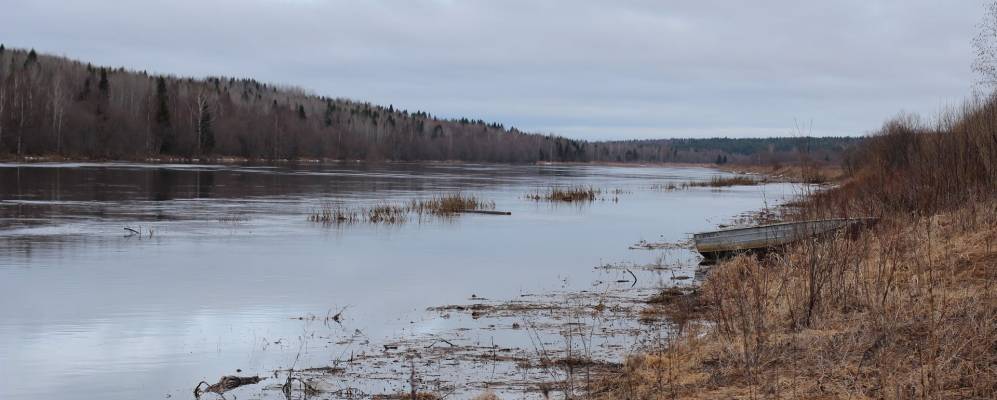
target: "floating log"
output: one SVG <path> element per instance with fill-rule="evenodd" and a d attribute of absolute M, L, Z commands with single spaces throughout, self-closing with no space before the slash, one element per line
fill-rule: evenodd
<path fill-rule="evenodd" d="M 460 210 L 459 213 L 474 213 L 478 214 L 497 215 L 510 215 L 513 213 L 506 211 L 502 211 L 480 210 L 468 210 L 464 209 L 466 210 Z"/>

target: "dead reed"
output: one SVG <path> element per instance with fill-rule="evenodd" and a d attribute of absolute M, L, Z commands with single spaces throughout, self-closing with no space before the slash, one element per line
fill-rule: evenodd
<path fill-rule="evenodd" d="M 526 195 L 527 199 L 538 201 L 565 202 L 570 202 L 595 201 L 598 197 L 601 191 L 590 187 L 577 186 L 575 187 L 553 187 L 544 192 L 539 191 Z"/>
<path fill-rule="evenodd" d="M 759 179 L 744 175 L 737 175 L 728 177 L 720 176 L 713 176 L 709 181 L 692 181 L 685 184 L 684 187 L 708 187 L 717 188 L 735 186 L 752 186 L 766 183 L 765 179 Z"/>
<path fill-rule="evenodd" d="M 411 211 L 420 214 L 424 213 L 429 214 L 445 216 L 451 216 L 459 213 L 468 211 L 491 210 L 495 210 L 495 202 L 483 200 L 473 196 L 464 194 L 459 192 L 443 194 L 434 196 L 428 199 L 414 199 L 409 203 L 408 208 Z"/>
<path fill-rule="evenodd" d="M 405 204 L 383 203 L 368 207 L 349 208 L 337 205 L 327 205 L 309 214 L 308 221 L 334 225 L 363 223 L 378 224 L 399 224 L 407 222 L 413 216 L 421 220 L 424 216 L 452 217 L 463 212 L 494 210 L 496 203 L 473 196 L 457 192 L 436 195 L 427 199 L 414 199 Z"/>

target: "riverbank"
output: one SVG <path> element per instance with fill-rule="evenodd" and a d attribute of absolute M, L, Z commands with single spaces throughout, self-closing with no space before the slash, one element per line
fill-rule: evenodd
<path fill-rule="evenodd" d="M 673 320 L 677 333 L 663 346 L 651 347 L 629 357 L 621 368 L 589 388 L 591 399 L 752 398 L 839 398 L 862 399 L 939 398 L 991 398 L 997 389 L 997 286 L 997 180 L 995 137 L 991 128 L 997 119 L 996 99 L 966 107 L 958 117 L 930 127 L 913 118 L 890 121 L 868 141 L 855 174 L 829 190 L 808 194 L 784 215 L 789 219 L 867 216 L 879 217 L 879 223 L 866 231 L 841 233 L 827 238 L 802 242 L 767 257 L 741 256 L 714 266 L 698 290 L 680 292 L 668 289 L 651 299 L 643 315 Z"/>
<path fill-rule="evenodd" d="M 997 332 L 997 292 L 991 283 L 997 278 L 997 214 L 994 203 L 981 203 L 925 218 L 889 218 L 858 236 L 839 235 L 827 241 L 797 245 L 782 255 L 760 259 L 744 256 L 714 266 L 700 290 L 688 292 L 665 291 L 650 300 L 643 316 L 670 318 L 679 333 L 665 347 L 627 358 L 625 365 L 593 388 L 594 398 L 751 398 L 755 397 L 826 398 L 906 398 L 923 396 L 985 398 L 997 390 L 993 373 Z"/>

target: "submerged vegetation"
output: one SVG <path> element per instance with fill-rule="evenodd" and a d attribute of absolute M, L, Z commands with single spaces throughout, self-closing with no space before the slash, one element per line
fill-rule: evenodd
<path fill-rule="evenodd" d="M 527 195 L 525 198 L 536 201 L 567 202 L 572 202 L 595 201 L 601 192 L 600 190 L 590 187 L 576 186 L 578 187 L 554 187 L 550 188 L 544 192 L 539 191 Z"/>
<path fill-rule="evenodd" d="M 373 206 L 352 208 L 334 205 L 328 205 L 311 213 L 308 217 L 308 221 L 334 225 L 363 223 L 380 224 L 399 224 L 407 222 L 410 216 L 414 215 L 421 221 L 425 216 L 452 217 L 460 213 L 489 211 L 495 208 L 495 202 L 481 199 L 475 196 L 457 192 L 440 194 L 427 199 L 415 199 L 403 204 L 381 203 Z"/>
<path fill-rule="evenodd" d="M 471 195 L 466 195 L 458 192 L 439 195 L 427 199 L 417 200 L 412 200 L 407 207 L 411 211 L 420 214 L 430 214 L 440 216 L 449 216 L 463 212 L 493 210 L 495 209 L 495 202 L 483 200 Z"/>
<path fill-rule="evenodd" d="M 759 179 L 744 175 L 737 175 L 728 177 L 720 176 L 713 176 L 709 181 L 699 181 L 689 182 L 686 186 L 693 187 L 710 187 L 715 188 L 735 186 L 752 186 L 767 183 L 767 180 L 763 179 Z"/>
<path fill-rule="evenodd" d="M 691 181 L 678 183 L 672 182 L 665 184 L 660 184 L 652 185 L 652 190 L 661 190 L 665 191 L 684 190 L 691 188 L 703 187 L 719 189 L 720 188 L 736 186 L 752 186 L 770 183 L 769 179 L 765 178 L 758 178 L 746 175 L 739 174 L 734 176 L 712 176 L 709 180 L 701 181 Z"/>

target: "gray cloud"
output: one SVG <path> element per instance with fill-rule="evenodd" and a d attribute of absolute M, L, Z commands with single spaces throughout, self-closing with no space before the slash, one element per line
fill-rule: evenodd
<path fill-rule="evenodd" d="M 173 0 L 135 1 L 3 0 L 0 42 L 104 64 L 182 75 L 231 75 L 299 86 L 319 94 L 358 99 L 451 117 L 464 116 L 497 121 L 527 130 L 551 132 L 588 139 L 688 136 L 759 136 L 791 134 L 795 119 L 813 122 L 814 134 L 860 134 L 878 127 L 882 121 L 902 110 L 930 114 L 969 95 L 972 80 L 970 40 L 984 8 L 978 0 L 947 2 L 922 0 L 805 2 L 784 0 L 744 2 L 722 1 L 405 1 L 233 0 L 219 1 Z"/>

